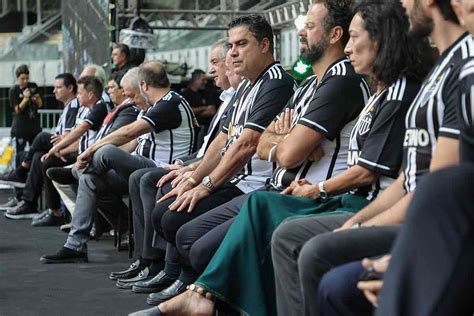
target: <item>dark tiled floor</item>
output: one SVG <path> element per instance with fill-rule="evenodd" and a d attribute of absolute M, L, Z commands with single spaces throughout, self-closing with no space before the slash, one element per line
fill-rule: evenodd
<path fill-rule="evenodd" d="M 15 315 L 126 315 L 131 312 L 142 309 L 147 308 L 145 301 L 147 295 L 135 294 L 127 290 L 120 290 L 115 287 L 114 281 L 108 279 L 109 272 L 121 270 L 131 264 L 126 251 L 117 252 L 113 245 L 113 239 L 100 240 L 99 242 L 91 241 L 89 245 L 89 263 L 81 264 L 47 265 L 40 263 L 39 259 L 42 254 L 54 252 L 61 248 L 67 236 L 56 227 L 50 228 L 31 228 L 29 220 L 12 221 L 5 218 L 0 211 L 0 315 L 4 316 Z M 0 190 L 0 203 L 6 201 L 8 193 L 4 190 Z"/>

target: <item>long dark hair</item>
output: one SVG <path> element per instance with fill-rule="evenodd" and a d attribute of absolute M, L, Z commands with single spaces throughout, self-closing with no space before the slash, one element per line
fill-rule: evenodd
<path fill-rule="evenodd" d="M 364 0 L 355 2 L 353 14 L 360 14 L 364 22 L 364 26 L 372 40 L 378 43 L 378 51 L 373 66 L 373 76 L 376 81 L 382 82 L 388 86 L 392 84 L 401 76 L 406 76 L 417 80 L 421 82 L 431 69 L 435 61 L 435 54 L 427 38 L 416 38 L 409 34 L 409 21 L 405 11 L 399 0 Z"/>

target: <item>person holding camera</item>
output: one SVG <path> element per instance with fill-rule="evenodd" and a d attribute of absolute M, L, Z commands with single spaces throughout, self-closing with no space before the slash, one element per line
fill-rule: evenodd
<path fill-rule="evenodd" d="M 24 151 L 27 142 L 31 145 L 31 144 L 36 135 L 41 131 L 40 120 L 37 110 L 43 105 L 43 101 L 36 83 L 29 81 L 29 70 L 27 64 L 22 64 L 17 68 L 15 72 L 17 84 L 12 87 L 9 91 L 9 99 L 13 112 L 13 118 L 11 130 L 11 137 L 14 138 L 16 153 L 15 159 L 18 160 L 18 154 Z"/>

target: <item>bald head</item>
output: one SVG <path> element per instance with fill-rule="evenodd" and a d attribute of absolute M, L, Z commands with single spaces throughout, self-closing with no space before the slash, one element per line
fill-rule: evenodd
<path fill-rule="evenodd" d="M 166 88 L 170 86 L 170 82 L 169 82 L 165 68 L 163 64 L 157 61 L 149 61 L 141 64 L 139 68 L 139 73 L 138 73 L 140 81 L 144 81 L 147 85 L 153 88 Z"/>

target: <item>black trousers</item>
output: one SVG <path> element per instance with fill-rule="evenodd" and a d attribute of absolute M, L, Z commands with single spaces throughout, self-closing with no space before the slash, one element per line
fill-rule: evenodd
<path fill-rule="evenodd" d="M 21 198 L 21 199 L 32 203 L 36 205 L 39 197 L 42 191 L 43 185 L 45 186 L 46 202 L 46 207 L 52 209 L 56 210 L 60 208 L 60 197 L 51 180 L 46 174 L 48 169 L 54 167 L 60 167 L 69 165 L 75 162 L 77 155 L 75 154 L 70 154 L 65 156 L 66 162 L 54 156 L 51 156 L 42 163 L 41 158 L 51 147 L 50 138 L 52 134 L 44 132 L 40 132 L 35 138 L 29 152 L 24 159 L 27 161 L 30 159 L 30 169 Z"/>
<path fill-rule="evenodd" d="M 40 133 L 36 135 L 32 142 L 29 150 L 26 154 L 26 155 L 23 159 L 23 161 L 31 162 L 33 158 L 33 154 L 36 152 L 48 152 L 52 147 L 51 140 L 51 136 L 52 138 L 53 134 L 46 132 L 40 132 Z"/>
<path fill-rule="evenodd" d="M 168 206 L 175 201 L 175 197 L 169 199 L 156 205 L 153 211 L 152 218 L 153 224 L 155 231 L 166 239 L 171 244 L 175 245 L 176 241 L 176 232 L 186 223 L 216 207 L 227 202 L 235 197 L 243 194 L 243 192 L 234 185 L 230 183 L 226 183 L 211 193 L 211 195 L 203 199 L 197 203 L 194 209 L 190 214 L 185 211 L 179 212 L 173 211 L 169 211 Z M 161 190 L 162 195 L 172 189 L 169 185 L 162 188 Z"/>
<path fill-rule="evenodd" d="M 14 139 L 15 155 L 15 167 L 16 167 L 20 166 L 21 162 L 28 156 L 28 152 L 25 152 L 25 148 L 27 144 L 28 143 L 31 147 L 34 140 L 37 134 L 33 134 L 27 137 L 18 137 L 11 135 Z M 23 189 L 21 188 L 16 188 L 16 186 L 14 190 L 15 192 L 15 196 L 20 200 L 23 193 Z"/>
<path fill-rule="evenodd" d="M 11 136 L 14 138 L 16 155 L 16 160 L 17 166 L 20 162 L 21 163 L 19 154 L 24 151 L 25 147 L 26 147 L 27 143 L 30 144 L 30 148 L 31 147 L 35 138 L 39 133 L 35 133 L 37 134 L 34 134 L 23 137 Z"/>
<path fill-rule="evenodd" d="M 384 278 L 384 283 L 376 315 L 390 316 L 395 315 L 417 316 L 434 315 L 472 315 L 474 311 L 474 301 L 472 297 L 474 288 L 474 164 L 440 170 L 426 176 L 417 187 L 415 195 L 409 207 L 406 221 L 395 243 L 389 268 Z"/>

